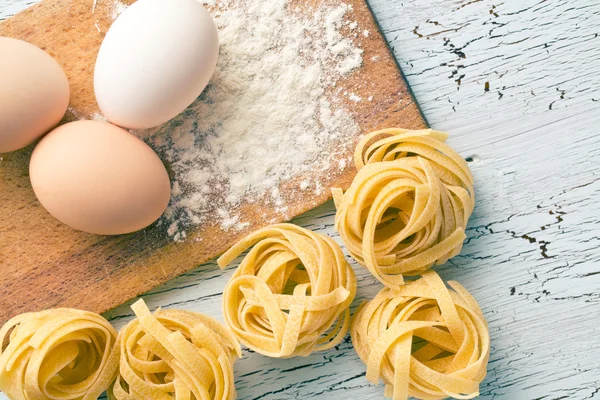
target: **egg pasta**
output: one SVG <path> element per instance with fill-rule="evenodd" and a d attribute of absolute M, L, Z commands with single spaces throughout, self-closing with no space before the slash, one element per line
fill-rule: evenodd
<path fill-rule="evenodd" d="M 118 340 L 120 359 L 118 376 L 113 386 L 109 391 L 109 398 L 120 400 L 230 400 L 236 398 L 233 371 L 233 362 L 236 357 L 241 357 L 241 349 L 231 331 L 213 319 L 201 314 L 180 310 L 157 310 L 153 315 L 143 301 L 139 300 L 131 307 L 137 317 L 120 331 Z"/>
<path fill-rule="evenodd" d="M 118 332 L 100 315 L 84 311 L 63 308 L 22 314 L 8 321 L 0 330 L 0 390 L 12 399 L 35 400 L 96 400 L 112 382 L 116 376 L 118 364 L 118 355 L 114 349 Z"/>
<path fill-rule="evenodd" d="M 238 243 L 217 260 L 222 269 L 247 249 L 251 248 L 229 281 L 224 291 L 223 308 L 225 319 L 239 340 L 252 350 L 267 356 L 284 358 L 300 355 L 305 356 L 315 351 L 326 350 L 340 343 L 348 330 L 350 318 L 349 306 L 356 294 L 356 279 L 339 246 L 331 239 L 291 224 L 278 224 L 258 230 Z"/>
<path fill-rule="evenodd" d="M 465 161 L 443 142 L 445 134 L 433 130 L 412 131 L 390 129 L 366 135 L 355 150 L 355 161 L 358 172 L 346 193 L 335 187 L 332 192 L 337 210 L 335 224 L 350 254 L 384 284 L 391 288 L 397 288 L 404 283 L 403 275 L 414 276 L 426 271 L 434 264 L 441 264 L 460 252 L 465 236 L 466 225 L 474 205 L 473 182 L 471 174 Z"/>
<path fill-rule="evenodd" d="M 385 288 L 378 293 L 374 299 L 361 305 L 355 314 L 351 330 L 352 343 L 360 358 L 367 366 L 367 379 L 375 384 L 381 379 L 385 384 L 385 396 L 397 400 L 405 400 L 410 396 L 425 400 L 433 400 L 447 398 L 470 399 L 479 395 L 479 385 L 485 377 L 490 348 L 490 340 L 487 323 L 475 299 L 457 282 L 448 282 L 453 290 L 449 290 L 435 271 L 427 271 L 419 280 L 411 282 L 395 290 Z"/>

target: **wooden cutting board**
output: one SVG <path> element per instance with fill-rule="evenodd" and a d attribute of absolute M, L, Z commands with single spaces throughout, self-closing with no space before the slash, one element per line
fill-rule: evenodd
<path fill-rule="evenodd" d="M 42 208 L 31 189 L 28 174 L 28 165 L 33 146 L 17 152 L 0 155 L 0 323 L 19 313 L 59 306 L 76 307 L 97 312 L 104 312 L 220 254 L 241 237 L 265 224 L 268 219 L 282 220 L 282 215 L 261 204 L 245 204 L 241 210 L 245 221 L 255 221 L 246 231 L 222 230 L 218 224 L 204 223 L 189 234 L 185 242 L 174 242 L 167 233 L 166 227 L 155 225 L 137 233 L 114 237 L 98 236 L 75 231 L 57 221 Z M 99 111 L 94 98 L 92 81 L 94 61 L 104 35 L 117 13 L 115 0 L 45 0 L 0 24 L 0 35 L 22 39 L 38 46 L 56 58 L 65 70 L 71 84 L 71 104 L 63 122 L 90 117 Z M 364 0 L 345 0 L 355 8 L 352 17 L 362 29 L 371 31 L 369 36 L 359 35 L 353 39 L 364 51 L 362 68 L 340 84 L 348 88 L 356 88 L 359 82 L 369 82 L 369 93 L 377 93 L 375 102 L 347 102 L 346 106 L 352 113 L 362 133 L 385 127 L 424 128 L 426 124 L 399 69 Z M 319 195 L 302 196 L 288 203 L 288 217 L 296 216 L 327 201 L 330 196 L 329 187 L 347 187 L 356 172 L 350 164 L 339 174 L 322 173 L 321 181 L 325 190 Z M 307 3 L 306 12 L 321 0 L 299 0 Z"/>

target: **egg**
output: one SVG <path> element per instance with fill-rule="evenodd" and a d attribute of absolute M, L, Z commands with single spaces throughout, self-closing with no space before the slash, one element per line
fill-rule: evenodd
<path fill-rule="evenodd" d="M 157 220 L 166 209 L 170 196 L 170 181 L 166 170 L 160 159 L 148 145 L 125 130 L 109 123 L 97 121 L 77 121 L 60 126 L 44 137 L 33 151 L 30 164 L 30 178 L 33 189 L 41 204 L 52 216 L 75 229 L 91 233 L 107 235 L 124 234 L 142 229 Z"/>
<path fill-rule="evenodd" d="M 60 65 L 47 53 L 35 46 L 23 41 L 6 37 L 0 37 L 0 153 L 11 152 L 27 146 L 46 133 L 60 122 L 68 107 L 70 93 L 68 80 Z"/>
<path fill-rule="evenodd" d="M 98 106 L 108 120 L 120 126 L 133 129 L 146 129 L 165 123 L 186 109 L 201 93 L 208 83 L 216 67 L 219 45 L 217 28 L 211 16 L 197 0 L 139 0 L 123 12 L 109 29 L 99 50 L 94 73 L 94 88 Z"/>

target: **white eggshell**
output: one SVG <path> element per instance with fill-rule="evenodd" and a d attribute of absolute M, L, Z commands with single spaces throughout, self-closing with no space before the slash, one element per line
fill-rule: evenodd
<path fill-rule="evenodd" d="M 217 64 L 219 42 L 217 28 L 211 16 L 197 0 L 139 0 L 123 12 L 108 31 L 99 51 L 95 67 L 94 86 L 97 102 L 103 114 L 114 124 L 131 129 L 146 129 L 165 123 L 183 111 L 199 96 L 209 82 Z"/>

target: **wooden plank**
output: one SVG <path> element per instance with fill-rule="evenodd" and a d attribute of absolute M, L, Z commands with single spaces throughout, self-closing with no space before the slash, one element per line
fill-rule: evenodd
<path fill-rule="evenodd" d="M 173 242 L 167 233 L 167 225 L 155 225 L 138 233 L 116 237 L 102 237 L 74 231 L 53 219 L 38 203 L 30 187 L 28 176 L 28 162 L 32 146 L 21 151 L 3 155 L 0 167 L 0 260 L 2 271 L 0 278 L 0 323 L 20 312 L 62 306 L 75 306 L 93 311 L 101 312 L 113 307 L 206 261 L 223 251 L 249 230 L 300 214 L 326 201 L 330 197 L 327 189 L 318 194 L 298 197 L 289 203 L 286 216 L 274 211 L 272 207 L 257 203 L 242 205 L 243 219 L 254 223 L 244 231 L 223 230 L 211 215 L 182 242 Z M 46 0 L 0 24 L 0 34 L 22 39 L 37 45 L 55 57 L 65 70 L 70 80 L 72 95 L 67 121 L 81 117 L 92 118 L 98 111 L 93 94 L 92 75 L 96 54 L 104 34 L 112 22 L 115 13 L 113 0 Z M 413 98 L 364 0 L 352 0 L 353 11 L 352 19 L 370 35 L 357 35 L 356 41 L 364 51 L 364 66 L 339 84 L 342 90 L 351 88 L 360 96 L 362 90 L 377 93 L 376 101 L 356 103 L 348 100 L 346 106 L 352 112 L 361 132 L 387 126 L 424 127 L 425 123 Z M 328 170 L 317 176 L 324 188 L 347 186 L 355 172 L 349 162 L 341 173 L 330 174 Z M 351 145 L 340 158 L 351 156 Z M 332 160 L 332 168 L 338 168 L 336 160 Z M 306 1 L 311 5 L 320 2 Z"/>

